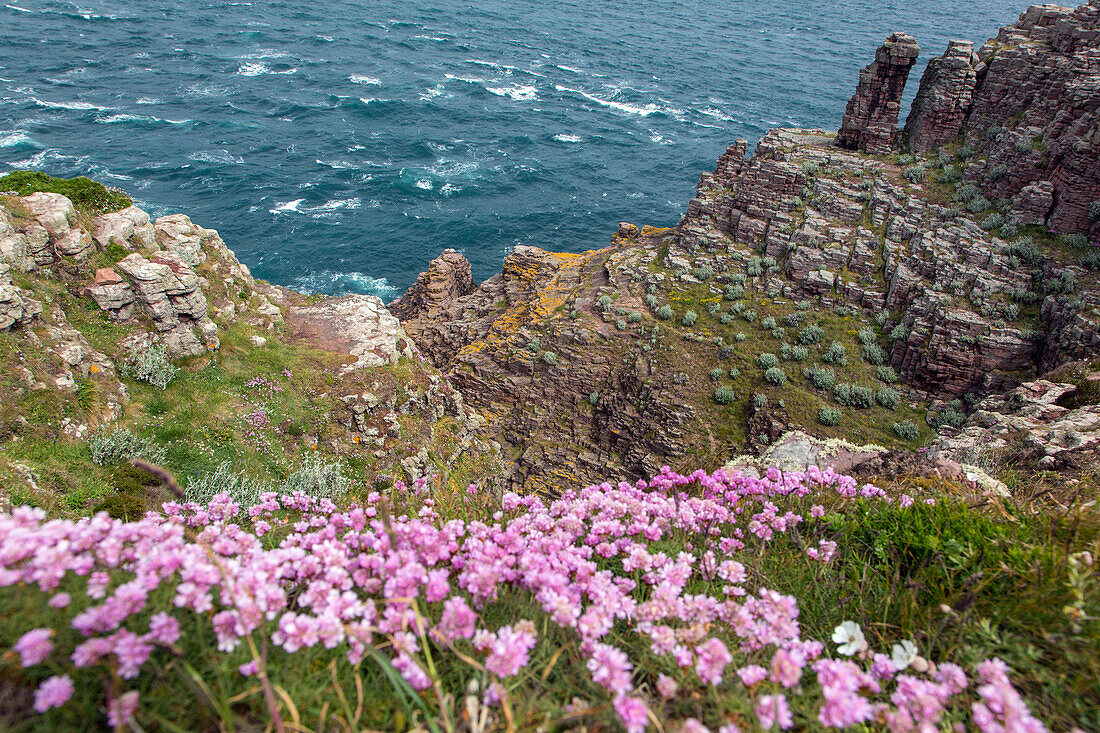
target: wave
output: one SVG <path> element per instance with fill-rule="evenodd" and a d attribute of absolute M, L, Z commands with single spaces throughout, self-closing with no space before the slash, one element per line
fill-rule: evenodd
<path fill-rule="evenodd" d="M 26 146 L 35 146 L 34 142 L 26 132 L 18 130 L 7 133 L 0 133 L 0 148 L 16 148 Z"/>
<path fill-rule="evenodd" d="M 558 85 L 554 85 L 557 91 L 575 94 L 597 104 L 619 112 L 645 117 L 657 113 L 665 112 L 659 105 L 652 103 L 642 106 L 632 105 L 627 103 L 604 99 L 580 90 Z"/>
<path fill-rule="evenodd" d="M 498 70 L 505 75 L 511 75 L 513 72 L 517 72 L 543 78 L 545 78 L 545 75 L 531 70 L 516 66 L 478 59 L 467 59 L 465 63 L 473 64 Z"/>
<path fill-rule="evenodd" d="M 230 153 L 225 149 L 209 151 L 200 151 L 189 154 L 188 158 L 193 161 L 228 165 L 231 164 L 240 164 L 244 163 L 243 157 L 235 156 Z"/>
<path fill-rule="evenodd" d="M 257 51 L 233 57 L 238 60 L 250 60 L 277 59 L 288 58 L 290 54 L 281 50 L 273 49 L 258 49 Z"/>
<path fill-rule="evenodd" d="M 32 14 L 36 12 L 32 10 L 9 4 L 5 4 L 5 8 L 24 13 Z"/>
<path fill-rule="evenodd" d="M 269 209 L 269 213 L 277 215 L 295 213 L 309 215 L 315 218 L 321 218 L 342 210 L 354 210 L 360 208 L 362 203 L 360 198 L 355 197 L 344 199 L 333 199 L 315 206 L 302 205 L 307 201 L 303 198 L 277 204 L 274 208 Z"/>
<path fill-rule="evenodd" d="M 262 63 L 244 63 L 237 69 L 236 74 L 241 76 L 252 77 L 259 76 L 268 73 L 270 70 L 268 66 Z"/>
<path fill-rule="evenodd" d="M 537 90 L 535 86 L 521 85 L 513 85 L 506 87 L 493 87 L 487 86 L 486 90 L 491 93 L 498 96 L 507 97 L 517 101 L 529 101 L 538 99 Z"/>
<path fill-rule="evenodd" d="M 375 77 L 368 76 L 366 75 L 354 74 L 348 77 L 348 78 L 352 83 L 368 85 L 380 85 L 382 84 L 381 80 Z"/>
<path fill-rule="evenodd" d="M 54 109 L 64 109 L 80 111 L 105 111 L 113 108 L 96 105 L 88 102 L 78 101 L 53 102 L 36 98 L 32 98 L 35 104 L 42 107 Z"/>
<path fill-rule="evenodd" d="M 137 115 L 125 113 L 121 113 L 102 117 L 97 117 L 95 122 L 105 124 L 122 124 L 127 123 L 150 124 L 157 124 L 186 125 L 193 121 L 189 119 L 176 120 L 146 115 Z"/>
<path fill-rule="evenodd" d="M 569 133 L 560 133 L 553 136 L 553 139 L 560 142 L 571 143 L 577 143 L 582 141 L 581 137 L 577 135 Z"/>
<path fill-rule="evenodd" d="M 391 285 L 385 277 L 375 278 L 360 272 L 338 272 L 326 270 L 298 277 L 292 281 L 290 288 L 308 295 L 317 293 L 326 294 L 340 294 L 353 293 L 376 296 L 382 298 L 396 296 L 398 289 Z"/>
<path fill-rule="evenodd" d="M 155 105 L 163 103 L 163 100 L 158 98 L 152 97 L 140 97 L 136 100 L 136 104 L 143 105 Z"/>

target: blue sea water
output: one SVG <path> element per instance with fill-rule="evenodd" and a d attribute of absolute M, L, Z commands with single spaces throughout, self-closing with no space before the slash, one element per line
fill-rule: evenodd
<path fill-rule="evenodd" d="M 85 175 L 126 190 L 154 215 L 183 211 L 201 225 L 215 228 L 258 276 L 315 293 L 362 292 L 393 298 L 446 246 L 465 252 L 480 280 L 498 271 L 503 257 L 517 243 L 573 252 L 606 245 L 619 220 L 672 226 L 685 208 L 698 176 L 738 136 L 753 141 L 776 125 L 836 128 L 862 68 L 888 33 L 899 30 L 915 34 L 924 49 L 906 93 L 911 101 L 925 62 L 955 37 L 982 42 L 1025 9 L 1020 0 L 838 0 L 816 4 L 798 0 L 475 0 L 359 0 L 216 2 L 209 0 L 0 0 L 0 169 L 31 168 L 62 176 Z"/>

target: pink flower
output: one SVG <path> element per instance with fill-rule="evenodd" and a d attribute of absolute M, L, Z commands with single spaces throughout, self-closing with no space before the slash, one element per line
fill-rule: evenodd
<path fill-rule="evenodd" d="M 664 700 L 668 700 L 674 698 L 677 694 L 679 690 L 679 685 L 675 680 L 661 673 L 657 678 L 656 687 L 658 692 Z"/>
<path fill-rule="evenodd" d="M 598 642 L 593 645 L 593 651 L 587 663 L 587 667 L 592 674 L 592 680 L 612 693 L 621 694 L 631 689 L 631 674 L 632 666 L 626 654 L 617 648 Z"/>
<path fill-rule="evenodd" d="M 111 727 L 116 728 L 126 725 L 132 718 L 136 709 L 139 694 L 136 690 L 122 694 L 119 698 L 108 699 L 108 722 Z"/>
<path fill-rule="evenodd" d="M 511 626 L 504 626 L 498 631 L 485 664 L 486 669 L 501 678 L 512 676 L 528 663 L 530 650 L 536 643 L 533 624 L 529 622 L 519 622 L 514 630 Z"/>
<path fill-rule="evenodd" d="M 642 701 L 626 695 L 619 695 L 614 702 L 614 706 L 628 733 L 644 733 L 648 719 L 649 711 Z"/>
<path fill-rule="evenodd" d="M 787 688 L 792 687 L 800 680 L 802 673 L 802 668 L 805 662 L 801 654 L 796 654 L 786 649 L 780 648 L 773 656 L 771 663 L 771 679 Z"/>
<path fill-rule="evenodd" d="M 732 660 L 732 656 L 723 642 L 716 638 L 711 638 L 696 647 L 697 660 L 695 667 L 698 676 L 706 683 L 716 686 L 721 683 L 724 669 Z"/>
<path fill-rule="evenodd" d="M 762 667 L 758 665 L 748 665 L 738 670 L 738 675 L 745 686 L 751 687 L 763 681 L 767 676 L 767 671 Z"/>
<path fill-rule="evenodd" d="M 793 726 L 793 718 L 784 694 L 766 695 L 760 697 L 755 709 L 756 714 L 760 722 L 761 727 L 765 730 L 770 730 L 777 726 L 781 729 L 787 729 Z"/>
<path fill-rule="evenodd" d="M 23 634 L 13 647 L 13 651 L 17 652 L 21 658 L 22 667 L 28 667 L 39 664 L 45 660 L 50 655 L 53 645 L 51 640 L 54 630 L 47 628 L 37 628 Z"/>
<path fill-rule="evenodd" d="M 34 696 L 34 708 L 38 713 L 43 713 L 52 708 L 59 707 L 68 701 L 74 692 L 74 688 L 71 678 L 67 675 L 55 676 L 50 677 L 41 683 Z"/>

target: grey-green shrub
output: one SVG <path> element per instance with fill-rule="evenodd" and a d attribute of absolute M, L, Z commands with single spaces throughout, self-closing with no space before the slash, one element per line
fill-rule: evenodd
<path fill-rule="evenodd" d="M 558 358 L 556 353 L 549 351 L 545 351 L 542 355 L 542 359 L 544 363 L 551 366 L 556 365 Z"/>
<path fill-rule="evenodd" d="M 766 395 L 762 394 L 756 394 L 753 401 L 753 404 L 756 409 L 762 409 L 768 406 L 768 399 Z"/>
<path fill-rule="evenodd" d="M 769 316 L 761 320 L 760 324 L 763 329 L 768 330 L 772 330 L 776 328 L 776 321 L 774 317 Z"/>
<path fill-rule="evenodd" d="M 727 285 L 724 290 L 724 298 L 729 301 L 733 301 L 741 298 L 744 294 L 744 287 L 737 285 Z"/>
<path fill-rule="evenodd" d="M 717 301 L 709 301 L 706 307 L 708 312 L 711 316 L 715 316 L 720 310 L 721 306 Z"/>
<path fill-rule="evenodd" d="M 526 347 L 529 352 L 535 353 L 539 351 L 541 347 L 541 342 L 540 338 L 536 337 L 529 342 Z"/>
<path fill-rule="evenodd" d="M 715 401 L 720 404 L 726 405 L 730 404 L 734 401 L 735 395 L 732 388 L 728 386 L 721 386 L 716 389 L 713 395 Z"/>
<path fill-rule="evenodd" d="M 351 486 L 351 482 L 344 474 L 344 463 L 338 459 L 330 459 L 315 453 L 306 457 L 302 464 L 281 483 L 278 493 L 285 494 L 301 492 L 313 498 L 335 500 L 347 492 Z"/>
<path fill-rule="evenodd" d="M 898 373 L 890 366 L 878 366 L 875 373 L 877 379 L 886 383 L 891 384 L 898 382 Z"/>
<path fill-rule="evenodd" d="M 638 323 L 642 321 L 643 317 L 641 313 L 636 311 L 631 311 L 627 317 L 627 321 L 630 323 Z"/>
<path fill-rule="evenodd" d="M 774 353 L 761 353 L 757 358 L 757 363 L 760 368 L 764 370 L 778 366 L 779 360 Z"/>
<path fill-rule="evenodd" d="M 646 305 L 652 310 L 656 310 L 659 306 L 659 301 L 655 295 L 651 294 L 646 294 L 645 299 Z"/>
<path fill-rule="evenodd" d="M 682 320 L 682 324 L 685 326 L 691 326 L 695 324 L 698 317 L 694 310 L 688 310 L 685 314 Z"/>
<path fill-rule="evenodd" d="M 823 329 L 815 325 L 811 325 L 799 330 L 798 339 L 803 345 L 809 345 L 818 343 L 824 335 Z"/>
<path fill-rule="evenodd" d="M 693 276 L 697 279 L 704 282 L 709 280 L 714 277 L 714 269 L 707 265 L 700 265 L 702 266 L 695 267 L 692 272 Z"/>
<path fill-rule="evenodd" d="M 836 426 L 841 420 L 841 413 L 838 409 L 826 406 L 821 408 L 819 412 L 818 419 L 821 424 L 828 426 Z"/>
<path fill-rule="evenodd" d="M 1041 265 L 1045 258 L 1034 242 L 1031 237 L 1022 237 L 1009 245 L 1005 252 L 1009 255 L 1013 256 L 1031 266 L 1036 266 Z"/>
<path fill-rule="evenodd" d="M 990 201 L 983 196 L 979 195 L 970 200 L 966 207 L 969 212 L 976 214 L 983 212 L 989 209 L 992 204 Z"/>
<path fill-rule="evenodd" d="M 1005 220 L 1004 216 L 998 213 L 993 213 L 988 216 L 981 222 L 980 226 L 983 230 L 990 231 L 997 229 L 1003 225 Z"/>
<path fill-rule="evenodd" d="M 172 380 L 178 373 L 179 369 L 168 361 L 166 349 L 163 345 L 155 344 L 137 354 L 133 355 L 119 368 L 123 375 L 137 380 L 146 382 L 161 390 L 165 389 Z"/>
<path fill-rule="evenodd" d="M 878 404 L 885 408 L 892 410 L 896 408 L 900 400 L 900 396 L 897 390 L 890 387 L 885 387 L 877 391 L 875 397 Z"/>
<path fill-rule="evenodd" d="M 903 340 L 908 338 L 910 332 L 909 328 L 902 324 L 895 325 L 888 336 L 893 340 Z"/>
<path fill-rule="evenodd" d="M 724 369 L 720 368 L 716 368 L 710 371 L 710 377 L 713 381 L 717 381 L 721 379 L 726 373 Z"/>
<path fill-rule="evenodd" d="M 746 274 L 754 277 L 762 275 L 763 269 L 761 258 L 757 257 L 752 257 L 746 264 Z"/>
<path fill-rule="evenodd" d="M 836 382 L 836 373 L 830 368 L 815 367 L 809 371 L 809 377 L 814 386 L 821 389 L 830 390 L 833 388 Z"/>
<path fill-rule="evenodd" d="M 226 461 L 219 464 L 215 470 L 198 477 L 190 477 L 184 488 L 186 500 L 206 505 L 216 496 L 223 493 L 228 493 L 234 501 L 245 507 L 260 503 L 260 494 L 274 488 L 267 483 L 248 478 L 242 473 L 235 472 L 231 463 Z"/>
<path fill-rule="evenodd" d="M 591 392 L 588 397 L 588 401 L 590 405 L 595 406 L 598 404 L 600 397 L 600 392 Z"/>
<path fill-rule="evenodd" d="M 809 351 L 805 346 L 797 345 L 790 349 L 790 360 L 797 362 L 801 362 L 808 358 Z"/>
<path fill-rule="evenodd" d="M 735 341 L 740 342 L 744 342 L 747 337 L 743 332 L 739 332 L 734 335 Z"/>
<path fill-rule="evenodd" d="M 912 442 L 918 439 L 920 432 L 918 427 L 909 420 L 903 422 L 894 424 L 893 429 L 896 435 L 900 438 Z"/>
<path fill-rule="evenodd" d="M 606 312 L 611 309 L 612 303 L 612 299 L 607 295 L 601 295 L 597 302 L 599 309 Z"/>
<path fill-rule="evenodd" d="M 833 390 L 834 398 L 838 404 L 859 409 L 865 409 L 874 406 L 874 394 L 869 388 L 843 383 L 836 385 Z"/>
<path fill-rule="evenodd" d="M 751 310 L 745 310 L 740 316 L 747 322 L 752 322 L 756 319 L 756 315 L 755 311 Z"/>
<path fill-rule="evenodd" d="M 734 379 L 739 378 L 741 373 L 739 368 L 735 367 L 731 367 L 729 371 L 729 376 Z"/>
<path fill-rule="evenodd" d="M 787 379 L 785 372 L 781 367 L 773 367 L 766 370 L 764 374 L 764 379 L 768 382 L 777 385 L 781 385 L 785 383 Z"/>
<path fill-rule="evenodd" d="M 626 321 L 622 319 L 618 319 L 615 323 L 616 328 L 621 331 L 626 329 L 627 325 Z"/>
<path fill-rule="evenodd" d="M 862 346 L 862 354 L 864 359 L 871 364 L 876 365 L 880 365 L 884 364 L 886 356 L 884 350 L 876 344 L 871 344 Z"/>
<path fill-rule="evenodd" d="M 1095 200 L 1090 203 L 1088 209 L 1088 216 L 1091 221 L 1095 221 L 1100 220 L 1100 200 Z"/>
<path fill-rule="evenodd" d="M 667 320 L 672 318 L 673 314 L 673 310 L 668 304 L 664 304 L 658 308 L 655 314 L 657 318 L 663 320 Z"/>
<path fill-rule="evenodd" d="M 862 327 L 858 333 L 857 337 L 861 344 L 867 345 L 876 343 L 877 337 L 877 333 L 871 327 Z"/>
<path fill-rule="evenodd" d="M 822 357 L 824 361 L 844 367 L 847 363 L 847 352 L 846 348 L 842 343 L 834 341 Z"/>
<path fill-rule="evenodd" d="M 123 428 L 114 430 L 102 429 L 93 432 L 88 439 L 88 445 L 93 462 L 100 466 L 134 458 L 138 458 L 154 464 L 162 464 L 167 456 L 167 447 L 156 443 L 149 439 L 134 435 L 129 429 Z"/>

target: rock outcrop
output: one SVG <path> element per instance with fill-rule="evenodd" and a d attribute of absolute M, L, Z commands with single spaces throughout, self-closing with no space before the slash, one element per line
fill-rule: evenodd
<path fill-rule="evenodd" d="M 451 305 L 456 299 L 469 294 L 477 287 L 472 277 L 470 263 L 463 256 L 453 249 L 446 249 L 435 259 L 431 261 L 427 270 L 419 274 L 415 283 L 400 299 L 390 304 L 389 308 L 394 315 L 403 320 L 430 317 Z"/>
<path fill-rule="evenodd" d="M 1088 375 L 1085 381 L 1093 403 L 1074 407 L 1065 406 L 1083 389 L 1073 384 L 1057 383 L 1042 379 L 1024 384 L 1009 394 L 991 396 L 982 401 L 961 430 L 944 432 L 930 446 L 930 455 L 956 458 L 974 463 L 985 462 L 991 464 L 1015 462 L 1042 469 L 1069 469 L 1088 470 L 1095 467 L 1100 459 L 1100 404 L 1095 404 L 1100 396 L 1100 372 Z"/>
<path fill-rule="evenodd" d="M 964 126 L 966 148 L 980 153 L 966 169 L 966 179 L 979 184 L 990 198 L 1013 199 L 1028 185 L 1048 181 L 1055 189 L 1045 222 L 1053 232 L 1088 233 L 1093 243 L 1100 243 L 1100 209 L 1090 207 L 1100 196 L 1100 0 L 1094 0 L 1074 10 L 1053 5 L 1032 6 L 1014 24 L 1001 29 L 997 37 L 982 45 L 971 107 Z"/>
<path fill-rule="evenodd" d="M 962 130 L 971 105 L 974 88 L 977 82 L 977 67 L 979 60 L 973 49 L 973 45 L 970 41 L 951 40 L 944 54 L 930 60 L 923 75 L 904 129 L 910 149 L 915 152 L 927 152 L 954 140 Z"/>
<path fill-rule="evenodd" d="M 887 154 L 892 150 L 897 131 L 901 100 L 909 73 L 919 55 L 920 47 L 912 36 L 894 32 L 877 51 L 875 61 L 861 70 L 857 90 L 848 103 L 836 142 L 842 148 L 875 154 Z"/>
<path fill-rule="evenodd" d="M 344 371 L 366 367 L 376 367 L 397 362 L 400 356 L 411 356 L 411 346 L 397 318 L 389 312 L 381 300 L 373 296 L 354 294 L 327 298 L 316 304 L 291 306 L 286 316 L 294 337 L 322 350 L 351 355 L 356 361 L 344 366 Z"/>

